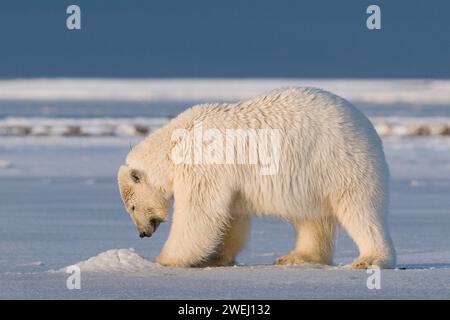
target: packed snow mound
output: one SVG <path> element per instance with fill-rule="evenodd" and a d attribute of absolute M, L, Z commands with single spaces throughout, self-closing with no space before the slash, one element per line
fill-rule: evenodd
<path fill-rule="evenodd" d="M 162 267 L 157 264 L 145 259 L 137 254 L 134 249 L 111 249 L 98 255 L 77 263 L 75 265 L 79 267 L 82 272 L 91 272 L 114 273 L 138 273 L 147 272 Z M 61 271 L 65 271 L 69 266 L 60 270 Z"/>

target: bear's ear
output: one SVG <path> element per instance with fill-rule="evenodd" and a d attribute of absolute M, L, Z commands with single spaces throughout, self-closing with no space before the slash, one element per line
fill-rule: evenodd
<path fill-rule="evenodd" d="M 127 166 L 125 165 L 121 165 L 118 171 L 118 175 L 117 175 L 119 182 L 122 181 L 126 181 L 124 180 L 129 179 L 130 173 L 130 168 Z"/>

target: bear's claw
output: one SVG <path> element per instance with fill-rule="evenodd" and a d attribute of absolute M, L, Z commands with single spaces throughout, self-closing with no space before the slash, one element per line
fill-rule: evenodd
<path fill-rule="evenodd" d="M 383 257 L 359 257 L 350 264 L 349 267 L 355 269 L 367 269 L 376 266 L 380 268 L 391 268 L 395 266 L 395 262 L 392 262 L 392 259 L 387 258 Z"/>
<path fill-rule="evenodd" d="M 303 259 L 300 255 L 292 254 L 289 254 L 278 257 L 275 261 L 275 264 L 280 265 L 295 265 L 307 263 L 307 261 Z"/>

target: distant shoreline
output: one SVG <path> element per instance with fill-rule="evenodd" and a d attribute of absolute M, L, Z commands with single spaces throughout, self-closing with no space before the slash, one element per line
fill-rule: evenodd
<path fill-rule="evenodd" d="M 98 100 L 121 101 L 157 101 L 165 100 L 172 101 L 201 100 L 213 102 L 218 101 L 233 101 L 243 99 L 281 87 L 298 86 L 318 87 L 330 91 L 343 97 L 354 103 L 358 102 L 384 104 L 399 103 L 426 104 L 450 104 L 450 80 L 404 79 L 287 79 L 270 78 L 266 79 L 200 78 L 147 79 L 89 78 L 35 78 L 33 79 L 22 79 L 0 80 L 0 100 Z"/>

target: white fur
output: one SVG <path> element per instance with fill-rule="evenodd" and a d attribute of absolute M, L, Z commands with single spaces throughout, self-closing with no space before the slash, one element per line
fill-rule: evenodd
<path fill-rule="evenodd" d="M 387 228 L 388 184 L 388 169 L 379 137 L 368 119 L 348 102 L 333 94 L 315 88 L 289 88 L 277 90 L 250 100 L 232 104 L 211 104 L 195 106 L 184 112 L 164 127 L 152 134 L 131 151 L 126 160 L 126 168 L 138 170 L 146 177 L 147 195 L 128 196 L 125 202 L 128 208 L 131 202 L 150 208 L 159 202 L 158 207 L 173 195 L 175 200 L 172 227 L 168 238 L 157 261 L 163 265 L 174 266 L 225 265 L 232 264 L 237 254 L 243 247 L 247 238 L 249 222 L 252 216 L 274 216 L 291 222 L 295 225 L 298 234 L 296 246 L 289 254 L 277 259 L 277 264 L 295 264 L 307 262 L 331 264 L 336 230 L 339 224 L 346 230 L 358 246 L 360 255 L 351 265 L 356 268 L 366 268 L 371 265 L 383 267 L 394 267 L 395 255 Z M 231 128 L 273 128 L 281 130 L 281 144 L 279 169 L 276 175 L 261 175 L 257 165 L 216 165 L 174 164 L 170 159 L 170 152 L 176 142 L 171 141 L 171 132 L 180 128 L 191 130 L 195 121 L 201 121 L 204 127 L 217 128 L 222 131 Z M 119 187 L 133 189 L 133 183 L 119 176 Z M 159 213 L 161 219 L 166 219 L 167 214 Z"/>

